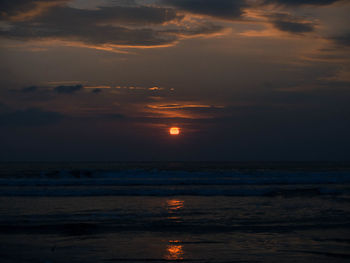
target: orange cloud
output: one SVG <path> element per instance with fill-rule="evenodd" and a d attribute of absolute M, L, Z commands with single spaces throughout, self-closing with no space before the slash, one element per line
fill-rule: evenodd
<path fill-rule="evenodd" d="M 165 104 L 161 105 L 148 105 L 149 108 L 156 109 L 178 109 L 195 108 L 218 108 L 218 106 L 205 105 L 206 104 Z M 220 107 L 222 108 L 222 106 L 219 106 Z"/>
<path fill-rule="evenodd" d="M 59 0 L 47 1 L 43 1 L 37 0 L 39 1 L 28 1 L 27 5 L 24 11 L 15 11 L 13 14 L 2 11 L 0 15 L 11 21 L 24 21 L 29 20 L 35 17 L 44 13 L 51 8 L 57 6 L 65 4 L 70 0 Z"/>
<path fill-rule="evenodd" d="M 148 89 L 149 90 L 155 91 L 158 90 L 162 90 L 165 88 L 161 88 L 159 87 L 155 86 Z"/>
<path fill-rule="evenodd" d="M 146 110 L 144 111 L 154 114 L 163 118 L 176 118 L 193 119 L 197 119 L 210 118 L 214 117 L 214 113 L 210 110 L 222 109 L 225 106 L 216 106 L 207 104 L 185 103 L 178 103 L 162 104 L 152 104 L 146 105 Z"/>

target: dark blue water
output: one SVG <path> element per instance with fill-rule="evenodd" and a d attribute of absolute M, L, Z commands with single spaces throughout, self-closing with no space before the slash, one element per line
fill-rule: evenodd
<path fill-rule="evenodd" d="M 350 259 L 350 168 L 347 164 L 322 163 L 126 163 L 5 163 L 0 165 L 0 250 L 1 262 L 170 262 L 174 261 L 201 262 L 346 262 Z"/>

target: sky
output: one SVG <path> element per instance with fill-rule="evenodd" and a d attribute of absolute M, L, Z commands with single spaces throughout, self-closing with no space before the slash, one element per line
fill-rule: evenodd
<path fill-rule="evenodd" d="M 0 161 L 346 161 L 350 159 L 350 0 L 76 0 L 18 0 L 0 1 Z M 169 135 L 170 127 L 180 127 L 181 135 Z"/>

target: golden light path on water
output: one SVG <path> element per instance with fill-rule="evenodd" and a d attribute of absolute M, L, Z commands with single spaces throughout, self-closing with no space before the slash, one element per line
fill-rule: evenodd
<path fill-rule="evenodd" d="M 180 200 L 167 200 L 167 207 L 169 215 L 168 214 L 168 219 L 170 220 L 174 220 L 178 222 L 182 221 L 181 220 L 181 217 L 178 216 L 177 212 L 183 208 L 184 206 L 184 201 Z"/>
<path fill-rule="evenodd" d="M 173 212 L 178 210 L 184 207 L 184 201 L 180 200 L 167 200 L 167 207 L 170 212 Z"/>
<path fill-rule="evenodd" d="M 177 240 L 169 240 L 168 243 L 164 257 L 165 260 L 184 260 L 184 251 L 183 246 L 181 243 L 181 241 L 176 239 Z M 171 199 L 166 201 L 166 207 L 168 211 L 169 214 L 168 219 L 171 220 L 175 220 L 175 222 L 181 220 L 181 217 L 177 216 L 176 215 L 177 212 L 184 208 L 184 201 L 175 199 Z"/>

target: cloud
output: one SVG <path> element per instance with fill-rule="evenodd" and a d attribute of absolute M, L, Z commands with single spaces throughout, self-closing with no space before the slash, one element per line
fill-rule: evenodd
<path fill-rule="evenodd" d="M 268 15 L 267 17 L 271 24 L 278 30 L 294 34 L 301 34 L 306 33 L 313 32 L 315 28 L 315 26 L 312 22 L 306 21 L 302 18 L 296 17 L 288 14 L 282 13 L 276 13 L 274 14 Z"/>
<path fill-rule="evenodd" d="M 30 126 L 47 125 L 56 123 L 60 121 L 64 118 L 64 115 L 56 112 L 51 111 L 47 111 L 37 108 L 30 108 L 25 110 L 9 111 L 4 113 L 0 113 L 0 126 Z"/>
<path fill-rule="evenodd" d="M 73 25 L 71 26 L 58 24 L 49 26 L 44 24 L 28 23 L 16 23 L 12 29 L 7 31 L 0 31 L 0 36 L 14 39 L 29 40 L 58 39 L 74 42 L 81 42 L 94 45 L 101 45 L 106 44 L 126 46 L 146 46 L 163 45 L 175 42 L 177 37 L 166 32 L 157 31 L 150 29 L 132 29 L 124 27 L 114 26 L 103 26 Z"/>
<path fill-rule="evenodd" d="M 117 113 L 113 113 L 109 114 L 101 114 L 97 115 L 99 119 L 114 120 L 126 120 L 130 121 L 131 119 L 132 118 L 127 118 L 125 115 Z"/>
<path fill-rule="evenodd" d="M 303 23 L 287 21 L 280 20 L 277 20 L 272 22 L 272 24 L 278 29 L 286 32 L 299 34 L 300 33 L 305 33 L 314 31 L 314 28 L 312 24 L 308 23 Z"/>
<path fill-rule="evenodd" d="M 70 0 L 54 0 L 50 1 L 38 0 L 14 0 L 8 1 L 4 0 L 0 2 L 0 20 L 10 20 L 21 21 L 26 20 L 41 14 L 42 13 L 53 7 L 67 3 Z"/>
<path fill-rule="evenodd" d="M 285 5 L 292 6 L 309 5 L 316 5 L 320 6 L 334 4 L 332 3 L 343 1 L 341 0 L 265 0 L 264 3 L 267 4 L 272 4 Z"/>
<path fill-rule="evenodd" d="M 178 14 L 174 8 L 167 8 L 152 6 L 124 6 L 102 7 L 92 10 L 78 9 L 67 6 L 58 5 L 34 16 L 28 17 L 26 21 L 21 20 L 11 21 L 9 27 L 0 28 L 0 37 L 23 40 L 57 40 L 65 41 L 71 45 L 100 49 L 111 51 L 115 48 L 120 47 L 136 47 L 140 48 L 151 47 L 161 47 L 174 45 L 182 38 L 193 36 L 211 35 L 222 30 L 222 26 L 216 26 L 209 23 L 201 23 L 197 22 L 190 25 L 185 26 L 178 22 L 184 17 Z M 171 28 L 165 24 L 172 21 L 174 22 Z"/>
<path fill-rule="evenodd" d="M 212 1 L 214 0 L 163 0 L 162 2 L 169 5 L 188 12 L 216 17 L 223 19 L 231 20 L 235 20 L 241 17 L 244 12 L 243 10 L 247 5 L 244 0 L 218 0 Z"/>
<path fill-rule="evenodd" d="M 61 94 L 71 94 L 76 93 L 80 91 L 85 92 L 90 92 L 96 94 L 104 92 L 123 94 L 137 93 L 139 94 L 146 95 L 163 93 L 167 91 L 171 91 L 171 89 L 167 89 L 162 87 L 155 86 L 151 87 L 139 86 L 117 86 L 99 85 L 91 86 L 84 84 L 79 84 L 79 82 L 73 82 L 77 84 L 69 85 L 65 85 L 53 86 L 52 84 L 48 86 L 38 86 L 34 85 L 18 89 L 11 90 L 9 91 L 26 94 L 41 94 L 52 95 L 56 93 Z M 49 97 L 45 97 L 46 100 Z M 56 84 L 56 82 L 51 82 Z M 68 81 L 64 83 L 69 83 Z"/>
<path fill-rule="evenodd" d="M 20 90 L 22 93 L 27 93 L 36 92 L 38 88 L 37 86 L 28 86 L 30 87 L 26 87 Z"/>
<path fill-rule="evenodd" d="M 76 84 L 78 85 L 60 85 L 53 88 L 52 87 L 44 86 L 38 86 L 34 85 L 22 88 L 23 89 L 17 90 L 16 91 L 16 92 L 27 93 L 44 93 L 55 92 L 61 94 L 69 94 L 74 93 L 78 91 L 83 89 L 85 87 L 81 84 Z"/>
<path fill-rule="evenodd" d="M 92 94 L 93 93 L 97 94 L 102 92 L 102 89 L 100 88 L 96 88 L 92 90 Z"/>
<path fill-rule="evenodd" d="M 343 35 L 340 35 L 333 37 L 328 38 L 330 39 L 335 43 L 338 45 L 342 46 L 346 46 L 349 47 L 350 45 L 350 33 L 347 33 Z"/>
<path fill-rule="evenodd" d="M 54 88 L 54 91 L 61 94 L 71 94 L 76 92 L 84 88 L 83 87 L 82 85 L 75 85 L 73 86 L 58 86 Z"/>
<path fill-rule="evenodd" d="M 201 104 L 162 104 L 160 105 L 148 105 L 149 108 L 156 109 L 198 109 L 217 108 L 223 108 L 221 107 L 211 105 Z"/>
<path fill-rule="evenodd" d="M 179 103 L 153 104 L 149 104 L 144 108 L 146 108 L 145 112 L 147 112 L 148 116 L 159 117 L 166 119 L 170 118 L 193 119 L 201 119 L 212 118 L 220 116 L 225 112 L 225 106 L 220 106 L 205 104 L 201 104 L 194 102 L 181 102 Z"/>
<path fill-rule="evenodd" d="M 181 28 L 169 30 L 166 31 L 167 33 L 172 34 L 179 37 L 185 37 L 208 36 L 218 34 L 223 32 L 224 31 L 224 27 L 219 25 L 214 24 L 207 22 L 209 23 L 204 23 L 194 27 L 190 28 Z"/>
<path fill-rule="evenodd" d="M 67 6 L 61 6 L 52 9 L 33 20 L 39 21 L 48 25 L 53 26 L 58 24 L 65 27 L 77 25 L 82 26 L 82 25 L 113 24 L 143 25 L 142 26 L 153 24 L 162 24 L 174 20 L 182 19 L 182 16 L 178 15 L 174 9 L 157 7 L 138 6 L 128 7 L 121 6 L 107 7 L 100 7 L 95 10 L 89 10 L 72 8 Z"/>
<path fill-rule="evenodd" d="M 148 90 L 155 91 L 164 90 L 164 88 L 159 88 L 161 87 L 153 86 L 155 87 L 148 88 Z"/>

